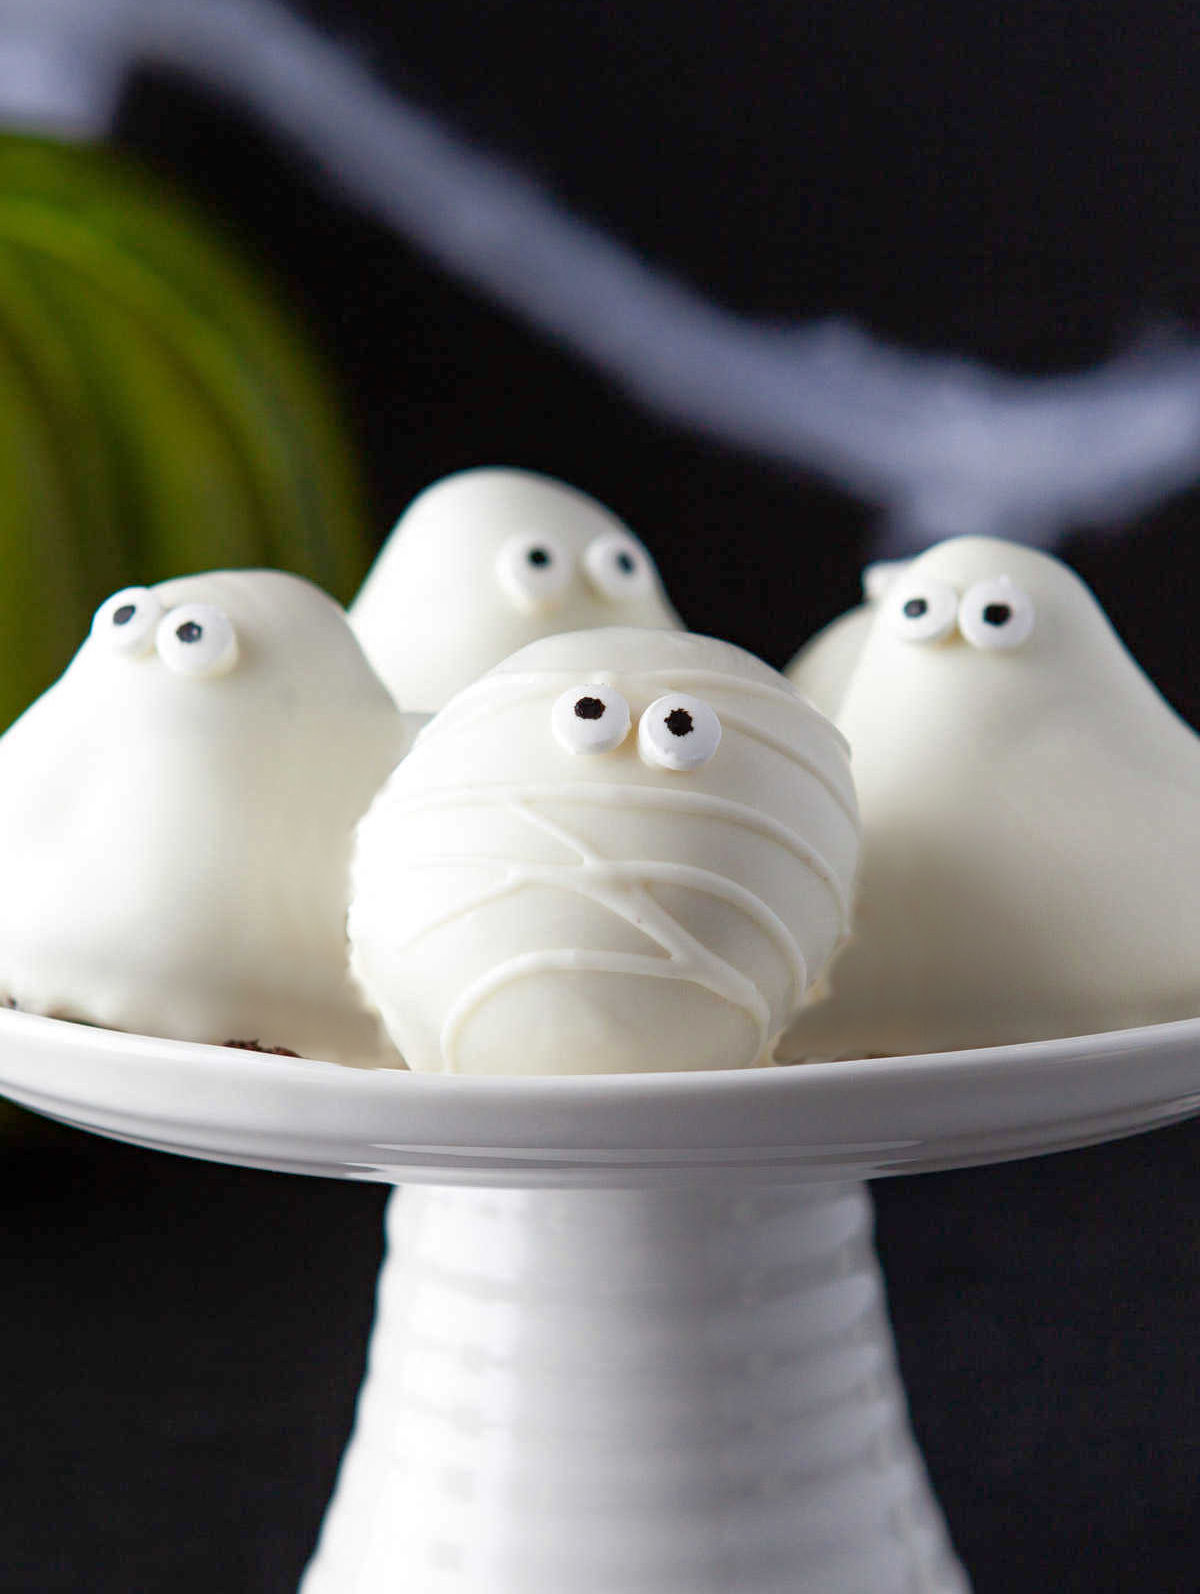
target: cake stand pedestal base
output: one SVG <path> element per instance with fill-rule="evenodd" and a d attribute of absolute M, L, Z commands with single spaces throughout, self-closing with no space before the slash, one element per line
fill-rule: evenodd
<path fill-rule="evenodd" d="M 872 1238 L 871 1202 L 864 1184 L 741 1187 L 732 1180 L 675 1188 L 605 1189 L 401 1187 L 391 1200 L 376 1323 L 355 1428 L 302 1594 L 855 1594 L 967 1594 L 967 1579 L 955 1559 L 910 1431 Z"/>
<path fill-rule="evenodd" d="M 1025 1045 L 783 1068 L 604 1076 L 458 1077 L 363 1069 L 126 1034 L 0 1009 L 0 1088 L 25 1107 L 138 1144 L 240 1165 L 396 1184 L 368 1374 L 350 1447 L 302 1594 L 966 1594 L 911 1433 L 871 1239 L 871 1205 L 862 1179 L 967 1166 L 1084 1146 L 1200 1114 L 1200 1019 Z"/>

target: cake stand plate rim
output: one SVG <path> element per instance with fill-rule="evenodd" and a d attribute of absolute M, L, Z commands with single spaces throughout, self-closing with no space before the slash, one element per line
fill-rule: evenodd
<path fill-rule="evenodd" d="M 945 1169 L 1066 1149 L 1172 1122 L 1200 1111 L 1200 1018 L 1096 1035 L 956 1052 L 711 1072 L 535 1077 L 465 1077 L 371 1070 L 111 1031 L 20 1012 L 0 1011 L 0 1092 L 33 1109 L 106 1135 L 219 1161 L 354 1179 L 623 1184 L 671 1179 L 688 1171 L 823 1180 Z"/>

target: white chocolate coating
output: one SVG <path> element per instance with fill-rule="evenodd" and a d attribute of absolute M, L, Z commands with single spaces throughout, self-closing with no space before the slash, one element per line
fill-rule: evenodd
<path fill-rule="evenodd" d="M 648 552 L 617 517 L 589 496 L 552 478 L 516 469 L 482 468 L 459 472 L 428 487 L 401 517 L 350 609 L 351 623 L 368 657 L 402 709 L 428 711 L 441 708 L 451 696 L 527 643 L 555 633 L 613 625 L 659 628 L 681 627 Z M 550 557 L 539 567 L 528 567 L 522 556 L 538 548 Z"/>
<path fill-rule="evenodd" d="M 400 1062 L 349 976 L 344 925 L 350 844 L 354 825 L 407 745 L 409 726 L 368 666 L 339 606 L 307 581 L 274 571 L 237 571 L 170 580 L 152 589 L 124 632 L 113 625 L 112 599 L 63 676 L 0 739 L 0 992 L 24 1009 L 119 1029 L 205 1042 L 248 1041 L 341 1062 L 396 1066 Z M 201 639 L 179 625 L 212 622 Z M 214 611 L 232 623 L 233 648 Z"/>
<path fill-rule="evenodd" d="M 784 674 L 826 716 L 836 717 L 847 685 L 860 657 L 876 613 L 878 603 L 894 579 L 909 566 L 909 560 L 876 561 L 865 567 L 862 574 L 863 602 L 832 621 L 812 636 L 785 667 Z"/>
<path fill-rule="evenodd" d="M 854 936 L 832 971 L 830 997 L 802 1014 L 779 1049 L 781 1059 L 927 1051 L 1102 1031 L 1200 1014 L 1200 740 L 1169 708 L 1123 647 L 1088 588 L 1060 562 L 1036 551 L 992 539 L 960 538 L 938 545 L 917 560 L 881 604 L 837 719 L 851 744 L 865 840 Z M 906 641 L 902 628 L 930 617 L 899 612 L 915 593 L 940 594 L 945 584 L 959 597 L 957 620 L 941 641 Z M 1013 614 L 989 636 L 985 609 L 997 600 Z"/>
<path fill-rule="evenodd" d="M 748 1066 L 767 1061 L 773 1043 L 845 932 L 858 844 L 857 810 L 843 740 L 775 671 L 733 645 L 680 632 L 617 628 L 556 636 L 528 646 L 458 695 L 424 730 L 359 827 L 349 921 L 353 966 L 412 1068 L 496 1074 L 645 1071 Z M 690 767 L 663 767 L 675 752 L 663 740 L 695 738 Z M 581 734 L 573 739 L 561 705 L 566 692 L 579 694 Z M 623 723 L 627 705 L 629 729 L 616 747 L 587 727 Z M 662 722 L 648 735 L 644 717 L 653 703 Z"/>

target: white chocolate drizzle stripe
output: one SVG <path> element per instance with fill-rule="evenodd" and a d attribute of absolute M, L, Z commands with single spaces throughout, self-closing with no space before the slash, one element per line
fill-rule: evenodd
<path fill-rule="evenodd" d="M 759 1051 L 766 1049 L 770 1019 L 769 1007 L 755 983 L 690 934 L 646 889 L 644 876 L 635 871 L 629 883 L 611 885 L 596 879 L 593 871 L 605 869 L 613 860 L 604 859 L 581 838 L 525 801 L 518 801 L 512 806 L 532 825 L 578 851 L 589 878 L 587 896 L 658 943 L 676 964 L 691 969 L 691 977 L 745 1011 L 759 1029 Z M 576 874 L 576 881 L 582 883 L 583 876 Z"/>
<path fill-rule="evenodd" d="M 779 684 L 744 677 L 724 671 L 686 666 L 667 666 L 648 668 L 639 667 L 589 670 L 576 667 L 539 671 L 495 671 L 463 691 L 462 697 L 482 695 L 485 684 L 488 690 L 509 685 L 553 692 L 556 687 L 587 679 L 602 680 L 615 684 L 617 676 L 633 683 L 644 681 L 681 683 L 680 689 L 695 687 L 708 688 L 771 700 L 796 709 L 830 727 L 838 737 L 841 733 L 803 695 L 783 681 Z"/>
<path fill-rule="evenodd" d="M 820 852 L 790 828 L 749 805 L 714 794 L 649 787 L 600 784 L 519 786 L 508 782 L 491 785 L 437 788 L 402 798 L 391 793 L 387 798 L 388 808 L 399 814 L 449 807 L 477 807 L 494 803 L 523 808 L 526 802 L 550 802 L 575 806 L 623 807 L 630 811 L 655 811 L 724 819 L 776 843 L 816 874 L 828 887 L 838 909 L 841 933 L 848 933 L 850 920 L 849 900 L 833 868 Z M 569 844 L 583 856 L 591 856 L 573 836 Z M 558 832 L 560 841 L 571 833 Z"/>
<path fill-rule="evenodd" d="M 446 1071 L 457 1072 L 456 1053 L 458 1037 L 471 1012 L 496 991 L 522 978 L 544 972 L 563 971 L 629 974 L 699 984 L 723 997 L 727 994 L 713 983 L 701 977 L 700 971 L 667 957 L 619 952 L 591 953 L 567 949 L 553 949 L 519 955 L 491 969 L 462 992 L 447 1015 L 441 1033 L 441 1048 Z M 740 1002 L 735 1004 L 754 1018 L 763 1050 L 769 1040 L 768 1023 Z"/>
<path fill-rule="evenodd" d="M 599 859 L 582 864 L 524 864 L 514 867 L 511 860 L 481 855 L 438 855 L 414 859 L 405 865 L 409 870 L 485 863 L 507 865 L 510 871 L 505 879 L 421 925 L 394 949 L 399 952 L 460 917 L 533 885 L 562 889 L 598 902 L 591 881 L 604 884 L 676 885 L 738 908 L 773 943 L 788 967 L 792 984 L 792 1003 L 798 1006 L 807 988 L 807 964 L 802 952 L 788 928 L 771 907 L 749 889 L 719 873 L 691 865 L 634 861 L 606 861 Z"/>
<path fill-rule="evenodd" d="M 515 795 L 504 805 L 518 817 L 576 854 L 582 863 L 595 865 L 603 861 L 601 855 L 579 835 L 532 806 L 537 799 L 527 796 Z"/>
<path fill-rule="evenodd" d="M 531 806 L 531 799 L 518 797 L 509 805 L 519 817 L 578 853 L 581 863 L 574 870 L 575 889 L 597 905 L 619 917 L 660 946 L 666 959 L 639 954 L 556 948 L 516 955 L 471 982 L 454 1003 L 443 1024 L 440 1041 L 443 1060 L 454 1071 L 458 1034 L 469 1016 L 487 996 L 518 979 L 547 971 L 562 970 L 616 973 L 632 972 L 657 978 L 672 978 L 700 985 L 743 1012 L 757 1030 L 757 1054 L 765 1053 L 770 1039 L 770 1008 L 757 984 L 697 940 L 646 890 L 643 878 L 635 872 L 628 883 L 607 883 L 595 872 L 608 863 L 587 842 Z M 512 873 L 519 882 L 525 866 L 519 864 Z"/>
<path fill-rule="evenodd" d="M 735 713 L 722 709 L 719 714 L 723 728 L 731 729 L 768 748 L 817 780 L 830 795 L 858 832 L 861 825 L 854 799 L 812 760 L 780 737 Z"/>
<path fill-rule="evenodd" d="M 578 686 L 582 690 L 590 685 L 616 687 L 613 671 L 602 669 L 565 671 L 555 675 L 539 676 L 514 675 L 503 677 L 504 689 L 498 690 L 493 678 L 487 677 L 474 687 L 465 690 L 435 715 L 424 739 L 431 742 L 448 733 L 461 731 L 493 715 L 498 708 L 509 709 L 542 699 L 552 701 L 562 687 Z M 487 691 L 479 689 L 486 683 Z"/>
<path fill-rule="evenodd" d="M 802 695 L 765 682 L 747 681 L 716 671 L 681 669 L 622 671 L 585 669 L 485 677 L 486 693 L 482 682 L 460 694 L 459 709 L 449 705 L 433 718 L 420 733 L 426 745 L 449 732 L 463 730 L 494 713 L 498 707 L 512 708 L 576 684 L 582 689 L 591 684 L 620 687 L 619 678 L 629 685 L 665 682 L 679 690 L 691 689 L 701 696 L 705 690 L 766 701 L 799 714 L 811 730 L 823 734 L 846 755 L 850 750 L 844 734 Z M 714 704 L 723 720 L 727 711 Z"/>

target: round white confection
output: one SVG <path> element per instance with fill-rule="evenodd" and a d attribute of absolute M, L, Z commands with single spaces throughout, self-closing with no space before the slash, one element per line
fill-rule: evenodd
<path fill-rule="evenodd" d="M 845 932 L 860 833 L 845 746 L 838 732 L 775 671 L 730 644 L 679 632 L 619 628 L 556 636 L 528 646 L 458 695 L 425 728 L 358 828 L 349 923 L 353 965 L 412 1068 L 470 1073 L 567 1073 L 729 1068 L 768 1062 L 772 1045 Z"/>
<path fill-rule="evenodd" d="M 669 603 L 649 552 L 617 517 L 586 494 L 550 478 L 517 469 L 483 468 L 460 472 L 433 485 L 416 499 L 395 527 L 350 610 L 351 622 L 368 657 L 402 709 L 424 711 L 440 709 L 451 696 L 525 644 L 557 632 L 613 625 L 674 629 L 682 624 Z"/>
<path fill-rule="evenodd" d="M 116 595 L 99 610 L 91 634 L 64 674 L 0 740 L 0 994 L 24 1009 L 126 1030 L 206 1042 L 248 1041 L 342 1062 L 398 1065 L 399 1060 L 348 974 L 344 921 L 352 828 L 407 745 L 408 726 L 367 664 L 338 605 L 303 579 L 269 570 L 202 574 Z"/>
<path fill-rule="evenodd" d="M 961 538 L 931 548 L 885 595 L 836 719 L 850 741 L 865 837 L 855 933 L 830 974 L 831 995 L 801 1015 L 779 1051 L 782 1058 L 917 1052 L 1106 1030 L 1200 1014 L 1200 740 L 1170 709 L 1127 653 L 1085 585 L 1060 562 L 1033 550 L 993 539 Z M 957 618 L 939 641 L 905 633 L 926 628 L 946 586 L 957 595 Z"/>

